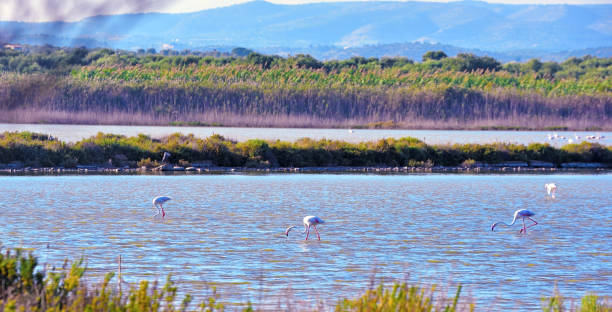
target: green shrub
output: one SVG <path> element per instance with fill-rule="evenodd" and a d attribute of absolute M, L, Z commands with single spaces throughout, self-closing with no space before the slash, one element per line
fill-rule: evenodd
<path fill-rule="evenodd" d="M 460 285 L 451 303 L 443 306 L 435 305 L 434 294 L 436 290 L 435 286 L 428 290 L 414 286 L 408 286 L 405 284 L 399 284 L 395 283 L 391 289 L 383 287 L 381 284 L 377 289 L 367 290 L 365 294 L 358 298 L 353 300 L 345 299 L 336 306 L 336 311 L 367 311 L 390 312 L 407 312 L 420 311 L 424 312 L 437 311 L 452 312 L 457 311 L 457 306 L 461 289 Z M 474 306 L 470 305 L 470 311 L 473 311 Z M 437 299 L 443 302 L 447 300 Z"/>
<path fill-rule="evenodd" d="M 477 144 L 429 145 L 415 138 L 383 139 L 372 142 L 351 143 L 335 140 L 302 138 L 294 142 L 268 141 L 255 139 L 242 142 L 228 140 L 218 134 L 204 139 L 196 138 L 193 134 L 185 135 L 177 133 L 156 140 L 144 135 L 133 137 L 99 133 L 95 136 L 70 144 L 47 138 L 47 136 L 32 133 L 6 132 L 0 135 L 0 163 L 20 162 L 27 166 L 62 166 L 73 167 L 78 164 L 86 165 L 95 164 L 108 164 L 109 159 L 114 166 L 142 166 L 153 167 L 160 164 L 164 151 L 171 152 L 171 162 L 178 162 L 185 166 L 195 162 L 206 160 L 218 166 L 257 167 L 360 166 L 459 166 L 468 160 L 492 164 L 509 161 L 522 161 L 537 160 L 551 162 L 557 165 L 569 161 L 595 162 L 612 165 L 612 147 L 603 146 L 597 143 L 584 142 L 580 144 L 569 144 L 558 149 L 547 144 L 535 143 L 528 146 L 504 143 Z"/>

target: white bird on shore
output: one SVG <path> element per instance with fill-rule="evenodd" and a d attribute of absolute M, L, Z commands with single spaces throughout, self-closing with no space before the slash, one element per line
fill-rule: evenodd
<path fill-rule="evenodd" d="M 316 233 L 319 241 L 320 241 L 320 238 L 318 230 L 316 226 L 318 224 L 322 224 L 326 222 L 322 220 L 322 219 L 316 216 L 307 216 L 303 218 L 303 222 L 305 229 L 303 233 L 306 233 L 306 237 L 305 240 L 308 240 L 310 227 L 314 227 Z M 298 226 L 291 226 L 287 228 L 285 232 L 286 236 L 288 236 L 289 232 L 294 228 Z"/>
<path fill-rule="evenodd" d="M 507 224 L 503 222 L 497 222 L 492 225 L 491 230 L 494 231 L 495 227 L 500 224 L 507 226 L 512 226 L 516 221 L 518 217 L 521 217 L 523 222 L 523 228 L 518 232 L 527 234 L 526 233 L 527 228 L 537 225 L 538 223 L 530 217 L 535 215 L 534 213 L 526 209 L 521 209 L 515 211 L 513 220 L 511 224 Z M 533 222 L 535 223 L 531 225 L 526 227 L 525 224 L 525 218 L 527 218 Z"/>
<path fill-rule="evenodd" d="M 157 208 L 157 213 L 152 217 L 154 217 L 160 214 L 161 211 L 163 219 L 165 216 L 165 212 L 163 208 L 163 204 L 168 201 L 172 199 L 171 198 L 167 196 L 158 196 L 153 199 L 153 204 L 155 208 L 156 210 Z M 158 206 L 159 204 L 159 208 Z"/>
<path fill-rule="evenodd" d="M 544 185 L 547 192 L 547 195 L 551 195 L 552 198 L 554 198 L 557 187 L 555 183 L 548 183 Z"/>

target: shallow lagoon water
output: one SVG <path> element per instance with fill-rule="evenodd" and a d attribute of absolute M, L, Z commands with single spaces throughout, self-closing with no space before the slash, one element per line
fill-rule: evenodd
<path fill-rule="evenodd" d="M 346 129 L 288 128 L 256 128 L 234 127 L 182 127 L 160 126 L 129 126 L 107 125 L 67 125 L 45 124 L 10 124 L 0 123 L 0 132 L 9 131 L 30 131 L 48 134 L 68 142 L 75 142 L 95 135 L 99 132 L 135 136 L 141 133 L 157 138 L 175 133 L 192 134 L 198 137 L 208 137 L 214 134 L 219 134 L 227 138 L 239 141 L 245 141 L 251 139 L 294 141 L 306 137 L 317 140 L 324 139 L 340 140 L 354 143 L 369 141 L 374 141 L 385 138 L 415 137 L 429 144 L 475 143 L 479 144 L 499 142 L 520 144 L 547 143 L 558 147 L 568 144 L 570 138 L 575 144 L 584 141 L 597 142 L 603 145 L 612 145 L 612 132 L 592 131 L 477 131 L 451 130 L 417 130 L 395 129 L 355 129 L 350 132 Z M 587 140 L 586 137 L 592 135 L 602 136 L 605 138 L 598 140 Z M 567 138 L 550 140 L 547 136 L 554 134 Z"/>
<path fill-rule="evenodd" d="M 1 207 L 0 232 L 4 246 L 33 248 L 41 263 L 60 267 L 65 258 L 85 257 L 89 274 L 94 281 L 101 281 L 101 275 L 117 269 L 117 256 L 122 255 L 124 280 L 131 285 L 142 279 L 163 281 L 170 272 L 181 289 L 197 296 L 208 294 L 210 283 L 217 285 L 222 301 L 286 306 L 286 302 L 299 303 L 301 307 L 332 306 L 339 298 L 359 296 L 373 281 L 389 283 L 396 280 L 422 285 L 438 284 L 450 297 L 458 284 L 463 284 L 462 301 L 475 303 L 478 310 L 540 310 L 542 296 L 551 295 L 556 286 L 565 298 L 576 300 L 589 291 L 612 296 L 612 223 L 612 174 L 493 175 L 427 174 L 406 175 L 296 174 L 262 175 L 229 174 L 225 175 L 114 175 L 86 176 L 0 176 Z M 493 221 L 511 222 L 513 211 L 521 208 L 533 210 L 539 225 L 529 229 L 528 235 L 518 235 L 519 225 L 490 232 Z M 321 240 L 303 241 L 302 231 L 293 231 L 287 240 L 283 233 L 287 225 L 300 225 L 302 216 L 316 214 L 328 222 L 320 226 Z M 169 195 L 174 199 L 166 204 L 166 220 L 154 219 L 151 199 L 158 195 Z M 556 182 L 559 190 L 554 200 L 545 195 L 544 184 L 549 182 Z"/>

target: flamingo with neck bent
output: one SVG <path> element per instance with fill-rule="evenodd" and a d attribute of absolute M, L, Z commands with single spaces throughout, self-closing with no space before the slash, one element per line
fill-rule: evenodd
<path fill-rule="evenodd" d="M 509 224 L 502 222 L 497 222 L 492 225 L 491 230 L 494 231 L 495 227 L 500 224 L 511 227 L 510 226 L 514 225 L 518 218 L 521 217 L 523 222 L 523 228 L 518 232 L 521 233 L 527 233 L 527 228 L 537 225 L 539 223 L 534 220 L 530 218 L 536 214 L 526 209 L 518 209 L 520 210 L 516 210 L 514 214 L 514 218 L 511 224 Z M 535 223 L 531 225 L 526 227 L 525 222 L 525 217 Z"/>
<path fill-rule="evenodd" d="M 322 220 L 322 219 L 316 216 L 307 216 L 303 218 L 303 222 L 305 229 L 303 233 L 306 233 L 306 237 L 305 240 L 308 240 L 310 228 L 311 226 L 314 227 L 316 233 L 319 241 L 320 241 L 320 238 L 318 230 L 316 226 L 318 224 L 322 224 L 326 222 Z M 287 228 L 285 232 L 286 236 L 288 237 L 290 230 L 298 226 L 291 226 Z"/>
<path fill-rule="evenodd" d="M 153 199 L 153 205 L 156 210 L 157 208 L 157 213 L 152 217 L 155 217 L 161 213 L 162 214 L 162 218 L 164 218 L 166 213 L 165 212 L 163 208 L 163 204 L 168 201 L 172 199 L 171 198 L 167 196 L 158 196 Z M 158 206 L 159 204 L 159 208 Z"/>

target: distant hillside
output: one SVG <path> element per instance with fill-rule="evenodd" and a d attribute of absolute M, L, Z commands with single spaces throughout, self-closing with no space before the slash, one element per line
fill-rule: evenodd
<path fill-rule="evenodd" d="M 21 23 L 15 22 L 0 22 L 0 42 L 14 42 L 36 44 L 102 46 L 125 49 L 154 48 L 195 49 L 215 45 L 261 48 L 269 47 L 308 48 L 314 46 L 329 46 L 338 47 L 327 58 L 342 58 L 348 53 L 366 53 L 369 45 L 385 49 L 384 45 L 402 42 L 419 42 L 442 43 L 466 49 L 479 49 L 489 51 L 504 52 L 520 50 L 532 51 L 564 51 L 612 46 L 612 5 L 513 5 L 468 1 L 444 3 L 420 2 L 347 2 L 294 5 L 279 5 L 261 1 L 254 1 L 238 5 L 183 14 L 166 14 L 154 13 L 91 17 L 78 22 Z"/>
<path fill-rule="evenodd" d="M 470 53 L 481 56 L 488 55 L 504 63 L 516 61 L 517 62 L 524 62 L 533 58 L 537 58 L 543 61 L 550 61 L 561 62 L 571 57 L 579 57 L 587 55 L 603 58 L 612 57 L 612 46 L 557 52 L 553 52 L 542 50 L 519 50 L 500 52 L 477 49 L 472 49 L 443 44 L 422 43 L 417 42 L 415 43 L 402 43 L 369 45 L 356 47 L 346 48 L 331 46 L 291 47 L 267 47 L 254 49 L 259 52 L 269 54 L 274 54 L 284 56 L 302 54 L 309 54 L 318 59 L 323 60 L 344 60 L 355 56 L 383 58 L 384 57 L 405 57 L 417 61 L 421 61 L 423 54 L 429 51 L 443 51 L 449 56 L 455 56 L 460 53 Z M 210 47 L 211 50 L 215 49 L 228 51 L 232 48 L 224 47 Z"/>

